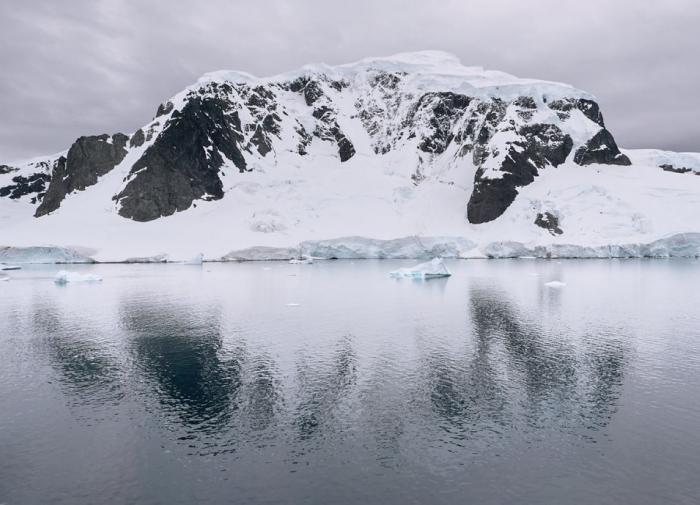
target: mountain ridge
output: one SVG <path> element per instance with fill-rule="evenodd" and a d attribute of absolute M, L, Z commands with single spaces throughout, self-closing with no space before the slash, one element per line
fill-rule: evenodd
<path fill-rule="evenodd" d="M 518 199 L 546 174 L 563 167 L 571 177 L 588 165 L 613 177 L 634 163 L 619 149 L 593 96 L 566 84 L 519 78 L 500 72 L 462 66 L 457 58 L 444 52 L 426 51 L 383 58 L 369 58 L 345 65 L 308 65 L 291 72 L 260 78 L 242 72 L 220 71 L 207 74 L 159 106 L 153 120 L 133 133 L 81 137 L 67 151 L 0 171 L 0 214 L 8 200 L 23 202 L 23 212 L 14 212 L 28 228 L 43 228 L 47 219 L 67 229 L 74 220 L 76 203 L 102 216 L 87 227 L 103 226 L 118 221 L 149 223 L 165 222 L 180 214 L 200 214 L 198 208 L 205 208 L 214 229 L 228 218 L 245 220 L 246 232 L 229 238 L 232 246 L 255 246 L 249 231 L 266 236 L 262 242 L 311 239 L 326 218 L 324 207 L 338 214 L 338 230 L 324 222 L 325 239 L 345 233 L 386 236 L 395 222 L 407 234 L 451 231 L 451 235 L 493 235 L 482 228 L 486 226 L 503 235 L 504 220 L 508 220 Z M 530 211 L 527 236 L 536 239 L 543 233 L 584 240 L 591 230 L 575 232 L 560 225 L 566 218 L 555 200 Z M 361 210 L 346 208 L 345 199 L 376 198 L 378 214 L 387 214 L 387 230 L 352 223 Z M 280 193 L 290 169 L 305 183 L 286 192 L 294 197 L 286 202 Z M 449 193 L 449 210 L 425 195 Z M 260 184 L 256 199 L 238 190 L 250 184 Z M 308 199 L 305 212 L 295 201 L 302 185 Z M 348 170 L 385 192 L 366 190 Z M 414 216 L 421 224 L 403 222 L 427 208 L 434 217 Z M 631 232 L 618 238 L 628 238 L 638 232 L 632 219 Z M 644 166 L 653 163 L 650 155 L 635 164 Z M 669 173 L 677 169 L 665 157 L 669 169 L 657 169 Z M 337 178 L 338 188 L 327 178 L 329 172 Z M 694 165 L 676 170 L 696 172 Z M 456 208 L 457 191 L 464 202 Z M 440 217 L 454 224 L 443 227 Z M 689 227 L 672 231 L 695 231 Z M 34 221 L 26 219 L 31 209 Z"/>

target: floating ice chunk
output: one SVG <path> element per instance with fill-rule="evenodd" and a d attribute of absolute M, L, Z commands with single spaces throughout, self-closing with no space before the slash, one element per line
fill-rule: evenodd
<path fill-rule="evenodd" d="M 556 281 L 552 281 L 545 283 L 545 286 L 555 289 L 559 289 L 567 285 L 563 281 L 558 281 L 554 280 Z"/>
<path fill-rule="evenodd" d="M 22 268 L 20 266 L 12 265 L 8 265 L 0 263 L 0 270 L 6 271 L 13 270 L 18 270 Z"/>
<path fill-rule="evenodd" d="M 287 303 L 286 306 L 291 307 L 297 307 L 301 305 L 299 303 L 295 303 L 291 302 L 293 303 Z"/>
<path fill-rule="evenodd" d="M 84 282 L 102 282 L 102 277 L 92 274 L 81 274 L 77 272 L 73 272 L 64 270 L 60 270 L 56 275 L 54 279 L 54 282 L 61 285 L 69 283 Z"/>
<path fill-rule="evenodd" d="M 0 282 L 9 281 L 10 279 L 10 277 L 6 275 L 0 275 Z"/>
<path fill-rule="evenodd" d="M 431 260 L 431 261 L 419 264 L 413 267 L 399 269 L 390 273 L 391 277 L 404 277 L 424 279 L 446 277 L 452 275 L 444 264 L 443 259 L 438 257 Z"/>
<path fill-rule="evenodd" d="M 308 256 L 302 256 L 304 257 L 290 259 L 289 262 L 291 264 L 312 264 L 313 262 L 313 258 Z"/>
<path fill-rule="evenodd" d="M 203 264 L 204 256 L 201 252 L 198 255 L 189 260 L 184 262 L 184 264 L 189 265 L 201 265 Z"/>

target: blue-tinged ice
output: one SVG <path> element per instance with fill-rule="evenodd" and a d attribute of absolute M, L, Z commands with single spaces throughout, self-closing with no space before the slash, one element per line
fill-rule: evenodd
<path fill-rule="evenodd" d="M 55 275 L 54 281 L 56 284 L 65 285 L 63 284 L 82 282 L 102 282 L 102 277 L 92 274 L 83 274 L 76 272 L 61 270 Z"/>
<path fill-rule="evenodd" d="M 437 257 L 428 262 L 422 263 L 412 267 L 404 268 L 394 271 L 389 274 L 393 277 L 403 277 L 421 279 L 439 278 L 444 277 L 449 277 L 451 274 L 445 265 L 443 259 L 439 257 Z"/>

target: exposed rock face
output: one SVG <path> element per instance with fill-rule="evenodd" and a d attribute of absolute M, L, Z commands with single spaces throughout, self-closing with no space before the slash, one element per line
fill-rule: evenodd
<path fill-rule="evenodd" d="M 316 127 L 312 134 L 322 140 L 332 142 L 337 145 L 339 157 L 342 162 L 349 160 L 356 152 L 354 146 L 341 129 L 337 121 L 337 112 L 333 105 L 332 101 L 324 91 L 324 86 L 339 92 L 346 86 L 343 82 L 325 79 L 321 80 L 304 77 L 295 80 L 287 85 L 289 90 L 303 95 L 306 105 L 313 108 L 312 116 L 317 120 Z M 306 150 L 302 148 L 299 152 Z"/>
<path fill-rule="evenodd" d="M 583 113 L 585 117 L 597 124 L 602 128 L 605 127 L 602 114 L 597 103 L 589 99 L 577 98 L 566 98 L 553 101 L 548 104 L 549 108 L 556 111 L 559 119 L 564 121 L 570 119 L 571 111 L 577 109 Z"/>
<path fill-rule="evenodd" d="M 138 129 L 131 137 L 129 141 L 129 146 L 132 148 L 136 147 L 140 147 L 145 141 L 145 135 L 142 129 Z"/>
<path fill-rule="evenodd" d="M 580 165 L 588 165 L 594 163 L 616 165 L 631 165 L 631 162 L 627 156 L 621 153 L 612 135 L 607 129 L 603 128 L 595 135 L 583 146 L 578 149 L 575 154 L 574 162 Z"/>
<path fill-rule="evenodd" d="M 682 174 L 685 173 L 693 172 L 693 168 L 681 167 L 675 167 L 674 165 L 668 164 L 662 164 L 658 166 L 664 170 L 664 171 Z M 700 172 L 697 173 L 700 174 Z"/>
<path fill-rule="evenodd" d="M 6 165 L 0 165 L 0 175 L 4 175 L 13 172 L 17 171 L 20 169 Z"/>
<path fill-rule="evenodd" d="M 277 112 L 277 97 L 274 92 L 262 86 L 257 86 L 253 88 L 247 87 L 240 87 L 239 91 L 240 97 L 246 100 L 246 108 L 256 121 L 246 126 L 247 132 L 252 134 L 246 147 L 246 151 L 251 152 L 253 148 L 263 157 L 273 151 L 273 146 L 275 137 L 279 137 L 281 119 Z"/>
<path fill-rule="evenodd" d="M 242 140 L 241 125 L 237 111 L 231 111 L 231 105 L 216 98 L 192 98 L 181 111 L 175 111 L 162 132 L 131 169 L 128 183 L 122 192 L 114 197 L 120 203 L 119 215 L 139 221 L 148 221 L 189 208 L 196 199 L 215 200 L 223 197 L 223 189 L 218 170 L 224 163 L 224 156 L 233 162 L 240 171 L 245 171 L 246 163 L 239 146 Z"/>
<path fill-rule="evenodd" d="M 18 199 L 24 196 L 36 193 L 36 195 L 32 200 L 33 204 L 44 196 L 46 185 L 52 180 L 49 174 L 39 172 L 28 176 L 16 176 L 12 178 L 12 184 L 0 188 L 0 197 L 8 197 L 11 199 Z"/>
<path fill-rule="evenodd" d="M 313 66 L 275 78 L 255 78 L 249 75 L 225 72 L 210 74 L 157 108 L 156 118 L 130 136 L 80 137 L 64 157 L 55 161 L 50 185 L 45 189 L 39 184 L 48 182 L 47 174 L 29 180 L 29 170 L 19 172 L 25 180 L 18 180 L 0 190 L 0 196 L 32 192 L 34 201 L 41 201 L 36 217 L 55 211 L 67 195 L 95 184 L 98 178 L 113 169 L 131 151 L 129 173 L 113 198 L 120 216 L 146 222 L 188 209 L 198 200 L 217 200 L 225 197 L 223 178 L 252 171 L 274 171 L 278 165 L 305 166 L 307 155 L 336 157 L 342 164 L 359 154 L 366 159 L 386 156 L 392 171 L 417 186 L 437 179 L 455 167 L 474 174 L 473 191 L 464 195 L 467 219 L 475 225 L 495 220 L 509 208 L 522 188 L 532 183 L 542 170 L 572 161 L 581 165 L 596 163 L 623 165 L 631 162 L 618 148 L 604 121 L 598 104 L 583 93 L 567 86 L 519 79 L 463 66 L 453 60 L 445 67 L 424 61 L 425 54 L 408 63 L 379 61 L 339 67 Z M 0 165 L 0 175 L 12 168 Z M 356 160 L 347 165 L 350 170 L 357 166 Z"/>
<path fill-rule="evenodd" d="M 159 106 L 156 113 L 156 117 L 158 117 L 169 114 L 173 109 L 174 108 L 174 104 L 172 102 L 168 101 L 168 102 L 159 105 Z"/>
<path fill-rule="evenodd" d="M 512 142 L 496 173 L 490 172 L 483 166 L 477 170 L 473 191 L 467 206 L 467 215 L 470 223 L 479 224 L 494 220 L 508 208 L 518 194 L 517 188 L 530 184 L 538 174 L 538 169 L 543 169 L 548 165 L 557 166 L 565 161 L 574 145 L 571 136 L 564 134 L 556 125 L 534 124 L 521 127 L 518 132 L 519 139 Z"/>
<path fill-rule="evenodd" d="M 319 120 L 316 128 L 314 131 L 314 136 L 327 141 L 335 142 L 338 147 L 338 152 L 341 162 L 348 161 L 356 152 L 354 146 L 340 129 L 336 120 L 334 111 L 330 108 L 326 106 L 321 106 L 313 110 L 313 117 Z"/>
<path fill-rule="evenodd" d="M 57 210 L 67 194 L 75 191 L 81 191 L 97 183 L 98 178 L 106 174 L 122 161 L 127 152 L 126 147 L 128 136 L 118 133 L 111 136 L 105 134 L 98 136 L 80 137 L 70 148 L 65 158 L 61 156 L 54 167 L 51 182 L 41 203 L 35 213 L 36 218 Z"/>
<path fill-rule="evenodd" d="M 559 235 L 563 234 L 563 230 L 559 226 L 559 218 L 550 212 L 545 212 L 543 213 L 538 213 L 535 220 L 534 224 L 540 227 L 549 231 L 553 235 Z"/>

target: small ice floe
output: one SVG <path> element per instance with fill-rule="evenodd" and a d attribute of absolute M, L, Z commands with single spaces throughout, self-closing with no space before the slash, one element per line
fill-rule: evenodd
<path fill-rule="evenodd" d="M 10 277 L 6 275 L 0 275 L 0 282 L 10 281 Z"/>
<path fill-rule="evenodd" d="M 300 258 L 294 258 L 290 260 L 289 261 L 290 264 L 312 264 L 313 262 L 313 258 L 309 256 L 303 256 Z"/>
<path fill-rule="evenodd" d="M 189 260 L 184 262 L 184 264 L 189 265 L 201 265 L 203 264 L 204 256 L 201 252 L 198 255 L 194 257 Z"/>
<path fill-rule="evenodd" d="M 291 302 L 293 303 L 287 303 L 286 306 L 291 307 L 297 307 L 301 305 L 299 303 L 295 303 Z"/>
<path fill-rule="evenodd" d="M 57 284 L 63 285 L 68 283 L 89 282 L 102 282 L 102 277 L 92 274 L 83 274 L 76 272 L 61 270 L 55 275 L 54 282 Z"/>
<path fill-rule="evenodd" d="M 0 263 L 0 270 L 5 271 L 16 270 L 20 270 L 21 268 L 20 266 L 12 265 L 8 265 Z"/>
<path fill-rule="evenodd" d="M 544 284 L 546 286 L 550 288 L 557 289 L 559 289 L 566 286 L 565 282 L 554 280 L 556 281 L 551 281 Z"/>
<path fill-rule="evenodd" d="M 422 263 L 412 267 L 404 268 L 390 272 L 390 276 L 399 278 L 404 277 L 419 279 L 429 279 L 434 278 L 449 277 L 451 274 L 443 262 L 442 258 L 437 257 L 428 262 Z"/>

